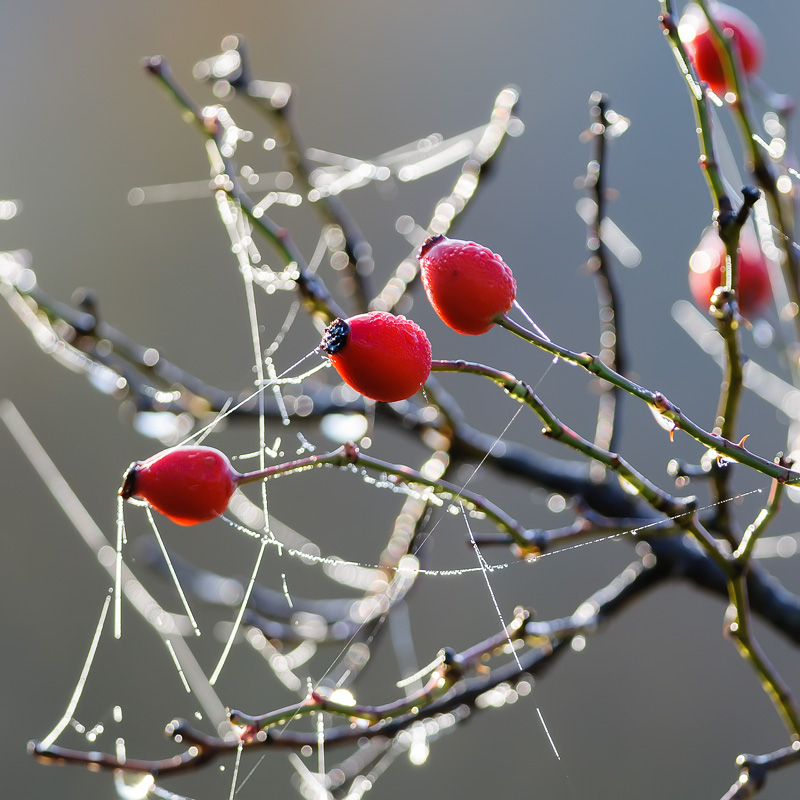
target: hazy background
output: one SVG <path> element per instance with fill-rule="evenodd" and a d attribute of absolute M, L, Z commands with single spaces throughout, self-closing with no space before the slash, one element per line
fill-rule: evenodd
<path fill-rule="evenodd" d="M 183 1 L 0 3 L 1 197 L 22 200 L 23 214 L 0 225 L 1 249 L 28 248 L 43 290 L 64 301 L 81 285 L 96 289 L 106 320 L 213 383 L 237 388 L 249 379 L 251 356 L 241 284 L 211 200 L 132 208 L 125 201 L 130 187 L 207 177 L 203 143 L 138 65 L 143 55 L 167 55 L 178 77 L 205 103 L 211 94 L 192 84 L 191 67 L 234 31 L 247 35 L 257 76 L 298 86 L 297 112 L 309 145 L 366 158 L 437 130 L 447 136 L 484 122 L 498 89 L 510 82 L 521 88 L 525 137 L 510 141 L 499 168 L 458 227 L 458 235 L 487 243 L 513 264 L 522 302 L 551 337 L 577 350 L 598 349 L 593 285 L 580 269 L 586 255 L 573 180 L 584 172 L 589 153 L 580 139 L 592 90 L 603 90 L 633 125 L 609 153 L 609 184 L 621 192 L 609 212 L 643 251 L 642 266 L 621 276 L 634 367 L 644 384 L 663 391 L 701 424 L 712 426 L 717 372 L 670 318 L 670 305 L 686 293 L 686 262 L 712 209 L 700 172 L 688 96 L 658 25 L 656 0 L 571 0 L 376 3 L 358 0 L 210 4 Z M 501 711 L 488 712 L 434 745 L 428 765 L 412 769 L 403 757 L 374 788 L 375 797 L 429 796 L 434 791 L 557 798 L 719 797 L 735 777 L 734 758 L 740 751 L 765 752 L 786 744 L 780 724 L 747 669 L 720 634 L 723 604 L 680 585 L 656 591 L 537 684 L 533 697 Z M 24 754 L 26 739 L 44 737 L 64 711 L 82 664 L 109 583 L 4 429 L 0 429 L 0 504 L 3 510 L 0 568 L 0 755 L 6 796 L 106 799 L 113 793 L 110 776 L 38 765 Z M 0 305 L 0 394 L 17 405 L 102 528 L 113 535 L 116 490 L 126 465 L 160 448 L 119 422 L 117 404 L 43 356 L 8 309 Z M 159 642 L 129 612 L 122 644 L 105 641 L 78 717 L 88 727 L 103 719 L 107 730 L 95 746 L 111 751 L 117 734 L 128 737 L 130 755 L 161 758 L 175 751 L 160 733 L 172 716 L 194 713 Z M 285 482 L 271 496 L 277 516 L 318 538 L 326 551 L 371 563 L 380 547 L 356 508 L 368 502 L 392 511 L 395 501 L 327 475 Z M 581 599 L 606 582 L 633 556 L 627 544 L 608 544 L 497 574 L 493 581 L 504 614 L 516 604 L 535 606 L 543 618 L 570 613 Z M 480 575 L 422 584 L 410 607 L 420 663 L 444 644 L 462 648 L 496 631 L 498 623 Z M 401 191 L 382 205 L 371 187 L 348 199 L 374 245 L 378 269 L 386 271 L 407 251 L 393 224 L 401 212 L 423 221 L 452 180 L 452 171 Z M 494 332 L 478 341 L 450 334 L 420 302 L 412 313 L 430 331 L 435 356 L 483 359 L 538 381 L 548 360 Z M 763 76 L 776 88 L 800 98 L 797 46 L 800 5 L 785 1 L 740 6 L 756 18 L 769 44 Z M 680 434 L 671 448 L 644 408 L 629 402 L 623 453 L 667 488 L 666 461 L 676 455 L 697 459 L 701 451 Z M 243 653 L 219 685 L 225 702 L 259 713 L 290 701 L 251 654 Z M 221 524 L 190 534 L 198 549 L 169 529 L 176 550 L 237 574 L 248 574 L 256 551 Z M 595 403 L 581 374 L 560 365 L 541 383 L 542 396 L 577 430 L 590 434 Z M 454 380 L 448 384 L 485 431 L 499 433 L 517 408 L 489 388 Z M 498 498 L 529 526 L 565 524 L 568 515 L 550 518 L 540 497 L 487 478 L 474 487 Z M 773 410 L 748 397 L 741 426 L 756 451 L 769 457 L 785 444 Z M 292 796 L 283 759 L 269 756 L 238 796 Z M 171 786 L 200 799 L 227 797 L 228 779 L 215 766 Z M 460 526 L 450 523 L 437 543 L 436 565 L 472 564 Z M 765 646 L 797 687 L 797 660 L 781 640 L 764 631 Z M 384 655 L 371 672 L 377 689 L 365 702 L 385 702 L 395 673 Z M 773 776 L 763 798 L 787 797 L 797 789 L 797 770 Z M 508 436 L 540 446 L 539 424 L 522 414 Z M 253 446 L 254 434 L 231 432 L 219 444 L 236 453 Z M 539 704 L 564 760 L 557 764 L 539 725 L 534 706 Z M 800 561 L 769 564 L 794 589 Z M 198 650 L 210 670 L 221 646 L 208 635 Z M 152 591 L 177 611 L 175 592 L 154 578 Z M 117 731 L 108 714 L 117 702 L 125 709 L 125 731 Z M 390 456 L 395 438 L 379 432 L 374 452 Z M 315 346 L 314 332 L 304 323 L 297 355 Z M 796 506 L 788 507 L 776 529 L 796 530 Z M 766 481 L 740 474 L 741 491 L 765 487 Z M 145 533 L 141 515 L 130 514 L 133 536 Z M 300 582 L 317 578 L 306 569 L 291 588 L 313 593 Z M 745 525 L 757 506 L 741 511 Z"/>

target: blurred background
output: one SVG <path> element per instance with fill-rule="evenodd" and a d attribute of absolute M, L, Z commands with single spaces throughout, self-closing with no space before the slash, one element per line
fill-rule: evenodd
<path fill-rule="evenodd" d="M 585 271 L 585 227 L 574 211 L 590 150 L 578 138 L 588 124 L 588 95 L 600 89 L 632 125 L 609 151 L 607 181 L 620 193 L 608 212 L 643 252 L 637 269 L 619 269 L 631 364 L 643 384 L 662 391 L 700 424 L 712 427 L 718 371 L 670 317 L 672 303 L 687 296 L 687 261 L 713 209 L 701 175 L 689 97 L 658 25 L 658 2 L 559 0 L 375 4 L 366 0 L 212 3 L 144 0 L 132 4 L 4 2 L 0 30 L 0 105 L 4 110 L 0 197 L 22 201 L 22 213 L 0 224 L 1 249 L 28 249 L 43 290 L 65 302 L 79 286 L 96 290 L 105 320 L 211 383 L 236 389 L 252 379 L 252 353 L 241 280 L 211 199 L 132 207 L 126 201 L 131 187 L 205 179 L 209 173 L 202 140 L 140 67 L 141 57 L 162 53 L 201 104 L 214 98 L 191 78 L 194 62 L 214 54 L 225 34 L 242 33 L 248 39 L 256 77 L 289 82 L 297 89 L 296 113 L 309 146 L 366 158 L 437 131 L 447 137 L 485 122 L 497 92 L 509 82 L 519 87 L 524 136 L 509 141 L 485 186 L 454 232 L 498 250 L 514 269 L 521 301 L 550 337 L 576 350 L 598 351 L 595 289 Z M 472 797 L 492 793 L 557 798 L 719 797 L 735 778 L 734 759 L 739 752 L 768 752 L 786 744 L 782 727 L 750 672 L 721 634 L 723 603 L 682 584 L 653 592 L 537 682 L 531 697 L 498 711 L 488 711 L 434 744 L 426 765 L 395 764 L 372 791 L 378 797 L 427 796 L 433 787 Z M 62 714 L 80 672 L 108 585 L 107 577 L 55 504 L 6 430 L 0 427 L 0 647 L 0 757 L 7 796 L 108 799 L 112 778 L 73 767 L 42 767 L 25 755 L 26 740 L 45 736 Z M 106 535 L 113 538 L 117 489 L 127 464 L 161 449 L 120 420 L 118 404 L 44 356 L 4 303 L 0 308 L 0 395 L 14 402 Z M 63 744 L 113 751 L 115 737 L 125 735 L 130 754 L 153 759 L 176 752 L 160 732 L 173 716 L 194 714 L 160 641 L 130 612 L 120 644 L 105 636 L 77 717 L 88 729 L 101 720 L 106 730 L 93 745 L 71 730 Z M 273 513 L 342 557 L 374 564 L 385 528 L 366 522 L 396 510 L 396 499 L 327 474 L 283 481 L 270 495 Z M 517 604 L 535 607 L 542 618 L 565 615 L 634 557 L 628 542 L 611 542 L 496 573 L 492 583 L 507 617 Z M 493 633 L 499 624 L 482 576 L 423 581 L 408 611 L 421 664 L 447 644 L 460 649 Z M 424 223 L 456 174 L 451 170 L 409 186 L 363 188 L 346 199 L 374 246 L 377 274 L 386 275 L 409 250 L 394 224 L 405 213 Z M 483 360 L 537 382 L 549 360 L 495 331 L 477 340 L 450 333 L 421 301 L 408 312 L 428 330 L 436 357 Z M 768 44 L 763 78 L 777 90 L 800 98 L 797 46 L 800 6 L 789 0 L 739 5 L 758 22 Z M 674 456 L 697 460 L 702 451 L 680 433 L 672 446 L 642 405 L 626 402 L 622 453 L 667 490 L 666 462 Z M 250 573 L 257 548 L 221 523 L 188 532 L 164 525 L 172 546 L 183 555 L 241 576 Z M 292 701 L 252 653 L 240 653 L 218 685 L 224 702 L 257 713 Z M 561 364 L 546 374 L 539 391 L 568 425 L 590 435 L 597 401 L 583 375 Z M 472 487 L 496 499 L 530 527 L 566 525 L 569 515 L 548 512 L 547 496 L 482 473 Z M 495 390 L 455 377 L 444 383 L 482 430 L 498 435 L 518 408 Z M 740 424 L 753 450 L 770 457 L 785 445 L 785 426 L 770 406 L 747 396 Z M 197 798 L 226 797 L 231 776 L 216 765 L 167 785 Z M 438 531 L 433 567 L 473 564 L 457 519 Z M 288 765 L 269 755 L 238 796 L 259 796 L 268 787 L 290 797 Z M 365 702 L 389 701 L 396 668 L 384 653 L 369 672 Z M 770 631 L 758 629 L 768 652 L 796 688 L 797 654 Z M 280 371 L 317 344 L 317 334 L 305 320 L 275 361 Z M 566 457 L 539 437 L 539 423 L 523 413 L 507 436 Z M 372 451 L 383 458 L 420 455 L 391 432 L 377 430 Z M 254 430 L 232 426 L 211 443 L 243 453 L 258 441 Z M 797 769 L 772 776 L 763 798 L 791 797 Z M 289 578 L 298 594 L 319 594 L 318 573 L 303 567 Z M 280 213 L 309 257 L 314 245 L 306 219 Z M 780 579 L 798 590 L 798 557 L 767 563 Z M 222 644 L 211 635 L 198 644 L 198 657 L 210 672 Z M 152 577 L 150 589 L 173 610 L 180 610 L 172 587 Z M 798 507 L 788 504 L 774 532 L 795 532 Z M 739 470 L 740 492 L 766 488 L 766 480 Z M 535 713 L 538 704 L 563 759 L 556 761 Z M 147 534 L 143 514 L 127 513 L 132 538 Z M 744 526 L 760 506 L 752 495 L 739 504 Z M 775 358 L 746 338 L 746 349 L 771 366 Z M 264 312 L 265 337 L 275 336 L 277 323 Z M 110 720 L 114 704 L 126 712 L 120 727 Z M 310 427 L 308 437 L 324 447 L 322 434 Z M 247 757 L 242 770 L 253 769 L 259 755 Z M 272 564 L 263 577 L 288 571 Z M 489 561 L 510 561 L 499 549 Z"/>

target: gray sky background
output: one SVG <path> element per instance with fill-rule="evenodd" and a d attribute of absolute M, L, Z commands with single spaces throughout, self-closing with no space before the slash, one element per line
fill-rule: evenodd
<path fill-rule="evenodd" d="M 456 232 L 498 250 L 515 270 L 521 301 L 549 336 L 576 350 L 597 350 L 596 306 L 591 281 L 580 269 L 586 254 L 574 182 L 590 156 L 578 135 L 587 126 L 589 94 L 602 89 L 632 126 L 609 152 L 609 184 L 620 191 L 609 212 L 644 254 L 637 270 L 620 270 L 632 363 L 641 382 L 664 392 L 699 422 L 711 428 L 718 384 L 716 369 L 670 318 L 671 304 L 687 295 L 686 262 L 712 210 L 702 177 L 688 96 L 657 22 L 656 0 L 568 0 L 376 3 L 365 0 L 208 3 L 145 0 L 132 4 L 31 2 L 2 4 L 0 31 L 0 105 L 4 110 L 0 196 L 22 200 L 23 214 L 1 225 L 2 249 L 27 248 L 44 291 L 63 301 L 80 285 L 95 288 L 108 321 L 214 384 L 236 386 L 248 380 L 251 361 L 241 283 L 210 199 L 132 208 L 125 198 L 133 186 L 203 179 L 208 171 L 202 142 L 139 67 L 141 57 L 162 53 L 199 100 L 214 99 L 190 77 L 194 62 L 215 52 L 224 34 L 246 35 L 258 78 L 289 81 L 298 89 L 297 110 L 308 145 L 366 158 L 436 131 L 449 136 L 484 122 L 497 92 L 509 82 L 520 87 L 524 137 L 510 141 L 496 171 Z M 650 596 L 538 683 L 532 699 L 487 714 L 436 744 L 425 768 L 399 763 L 375 786 L 375 797 L 396 798 L 442 792 L 559 798 L 717 797 L 734 779 L 734 758 L 740 751 L 766 752 L 785 744 L 779 723 L 746 667 L 721 635 L 723 604 L 674 585 Z M 5 710 L 0 755 L 8 796 L 98 799 L 111 796 L 110 776 L 39 766 L 23 754 L 27 738 L 42 738 L 61 715 L 79 673 L 107 587 L 107 579 L 59 512 L 8 434 L 0 428 L 0 538 L 0 690 Z M 119 422 L 117 404 L 43 356 L 5 306 L 0 307 L 0 395 L 15 402 L 104 531 L 113 535 L 116 490 L 126 465 L 159 449 Z M 174 752 L 160 732 L 173 715 L 194 713 L 157 641 L 130 616 L 130 638 L 104 648 L 80 720 L 91 725 L 119 701 L 130 711 L 129 752 L 151 758 Z M 564 614 L 633 558 L 629 545 L 618 543 L 498 574 L 495 584 L 501 606 L 534 605 L 543 617 Z M 480 579 L 425 583 L 411 609 L 421 663 L 443 645 L 464 646 L 493 632 L 497 620 Z M 407 250 L 393 223 L 404 212 L 424 220 L 452 179 L 452 172 L 404 188 L 383 202 L 371 187 L 348 199 L 374 245 L 378 269 L 388 270 Z M 339 555 L 367 560 L 377 555 L 354 505 L 387 502 L 362 489 L 330 499 L 324 521 L 307 500 L 309 489 L 287 481 L 274 503 L 289 523 L 326 528 L 321 535 Z M 447 332 L 422 301 L 410 313 L 430 332 L 435 357 L 483 360 L 537 381 L 548 360 L 494 333 L 475 341 Z M 758 22 L 769 44 L 763 78 L 775 88 L 800 98 L 797 46 L 800 4 L 741 4 Z M 679 435 L 672 447 L 646 410 L 629 401 L 622 452 L 666 488 L 669 457 L 699 458 L 699 449 Z M 559 365 L 542 382 L 542 396 L 576 429 L 590 433 L 596 400 L 577 371 Z M 256 553 L 222 526 L 196 534 L 197 554 L 246 575 Z M 234 671 L 226 691 L 255 712 L 279 705 L 262 667 L 250 660 Z M 773 409 L 748 397 L 741 424 L 756 451 L 771 457 L 785 442 Z M 516 409 L 492 391 L 449 384 L 488 432 L 499 433 Z M 530 525 L 566 523 L 548 517 L 541 499 L 487 477 L 476 488 L 499 498 Z M 291 796 L 283 761 L 270 758 L 238 797 Z M 203 800 L 226 796 L 227 776 L 214 767 L 172 788 Z M 439 560 L 471 558 L 455 525 L 438 545 Z M 796 656 L 767 630 L 764 645 L 795 679 Z M 517 421 L 509 435 L 563 455 L 538 437 L 539 424 Z M 763 798 L 790 797 L 797 771 L 773 778 Z M 557 764 L 538 723 L 538 704 L 564 758 Z M 797 588 L 797 558 L 774 566 L 779 577 Z M 795 505 L 778 521 L 784 533 L 798 529 Z M 740 474 L 740 492 L 766 487 L 766 482 Z M 254 437 L 230 431 L 231 447 L 251 447 Z M 175 595 L 155 580 L 159 597 L 177 607 Z M 200 650 L 210 665 L 219 644 L 210 640 Z M 298 239 L 309 255 L 314 244 L 298 222 Z M 741 511 L 745 525 L 758 506 L 751 497 Z M 389 455 L 395 440 L 389 433 L 375 447 Z M 308 325 L 298 356 L 315 345 Z M 389 663 L 384 656 L 375 668 L 374 687 Z M 113 731 L 96 745 L 113 750 Z"/>

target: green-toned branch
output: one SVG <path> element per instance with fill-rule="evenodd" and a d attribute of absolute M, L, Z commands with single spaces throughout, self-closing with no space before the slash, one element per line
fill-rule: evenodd
<path fill-rule="evenodd" d="M 730 440 L 734 439 L 736 415 L 742 391 L 742 360 L 736 309 L 726 301 L 734 296 L 738 285 L 738 245 L 740 232 L 749 210 L 758 198 L 758 193 L 748 188 L 743 190 L 744 204 L 738 213 L 734 211 L 731 199 L 725 189 L 714 142 L 712 118 L 703 83 L 698 76 L 681 40 L 673 17 L 671 0 L 662 0 L 661 24 L 680 69 L 686 79 L 690 91 L 701 153 L 700 161 L 715 207 L 715 219 L 727 253 L 724 289 L 715 294 L 712 301 L 719 331 L 725 343 L 725 375 L 721 385 L 715 427 L 723 439 Z M 714 476 L 716 500 L 723 501 L 728 500 L 728 471 L 717 470 Z M 720 530 L 723 534 L 730 537 L 726 510 L 721 506 Z"/>
<path fill-rule="evenodd" d="M 757 141 L 745 82 L 742 77 L 742 71 L 737 52 L 730 37 L 726 36 L 715 19 L 707 0 L 697 0 L 707 19 L 717 48 L 721 56 L 721 61 L 730 91 L 726 96 L 739 129 L 743 146 L 748 160 L 748 167 L 767 197 L 780 234 L 780 244 L 784 257 L 784 270 L 791 300 L 800 307 L 800 263 L 794 247 L 795 235 L 795 210 L 793 200 L 778 190 L 774 173 Z M 800 315 L 795 314 L 797 332 L 800 337 Z"/>
<path fill-rule="evenodd" d="M 773 481 L 770 489 L 770 493 L 767 505 L 760 511 L 756 519 L 746 530 L 738 547 L 733 554 L 734 559 L 744 565 L 748 564 L 756 544 L 760 538 L 779 511 L 785 488 L 784 484 L 777 481 Z M 786 463 L 780 456 L 777 460 Z"/>
<path fill-rule="evenodd" d="M 733 572 L 728 579 L 731 607 L 735 615 L 728 625 L 728 630 L 733 637 L 742 656 L 749 662 L 759 678 L 761 684 L 794 739 L 800 740 L 800 712 L 794 700 L 791 690 L 772 665 L 755 638 L 752 628 L 750 603 L 747 593 L 747 573 L 751 556 L 756 543 L 779 510 L 785 487 L 777 481 L 773 481 L 768 502 L 756 519 L 747 529 L 738 548 L 733 554 Z M 780 456 L 776 461 L 783 462 Z"/>
<path fill-rule="evenodd" d="M 754 636 L 747 590 L 746 575 L 740 574 L 729 579 L 729 591 L 734 617 L 728 625 L 728 629 L 735 642 L 740 653 L 755 671 L 760 683 L 775 707 L 780 717 L 794 740 L 800 740 L 800 710 L 797 706 L 791 690 L 771 663 Z"/>
<path fill-rule="evenodd" d="M 800 483 L 800 472 L 776 464 L 747 450 L 742 443 L 732 442 L 715 433 L 707 431 L 695 423 L 662 393 L 649 390 L 610 369 L 599 357 L 586 352 L 577 353 L 522 327 L 507 316 L 502 314 L 495 322 L 516 335 L 567 362 L 582 367 L 590 373 L 611 383 L 643 401 L 666 420 L 674 424 L 675 428 L 683 431 L 718 454 L 788 484 Z"/>
<path fill-rule="evenodd" d="M 717 220 L 720 235 L 725 245 L 727 255 L 724 287 L 720 287 L 712 296 L 711 305 L 725 349 L 724 372 L 720 387 L 714 431 L 727 440 L 734 440 L 738 413 L 740 406 L 743 388 L 743 357 L 741 349 L 739 317 L 736 303 L 729 302 L 736 297 L 735 289 L 738 285 L 738 246 L 741 230 L 753 206 L 760 196 L 759 191 L 751 187 L 743 187 L 742 192 L 744 202 L 737 213 L 720 214 Z M 714 498 L 717 503 L 716 528 L 734 546 L 735 538 L 730 517 L 730 507 L 727 502 L 731 496 L 730 486 L 731 470 L 715 468 L 712 472 Z"/>
<path fill-rule="evenodd" d="M 720 169 L 713 138 L 713 128 L 707 99 L 703 88 L 703 84 L 699 78 L 680 38 L 672 10 L 672 0 L 660 0 L 662 13 L 659 19 L 679 68 L 687 83 L 693 102 L 693 108 L 701 153 L 700 164 L 709 187 L 716 208 L 719 214 L 726 214 L 732 212 L 732 203 L 726 192 Z"/>
<path fill-rule="evenodd" d="M 715 563 L 726 572 L 729 557 L 721 551 L 714 540 L 697 521 L 695 516 L 696 498 L 677 499 L 673 497 L 656 486 L 618 454 L 600 448 L 563 424 L 542 402 L 528 385 L 511 374 L 480 364 L 462 361 L 433 361 L 432 371 L 472 374 L 487 378 L 503 388 L 511 397 L 527 405 L 538 415 L 545 425 L 543 434 L 558 441 L 609 467 L 630 485 L 652 507 L 673 520 L 677 525 L 693 534 Z"/>
<path fill-rule="evenodd" d="M 725 244 L 728 256 L 725 282 L 725 286 L 712 297 L 712 304 L 717 320 L 719 332 L 725 344 L 725 364 L 715 425 L 724 439 L 733 439 L 736 431 L 736 422 L 743 386 L 743 357 L 741 351 L 739 332 L 739 323 L 735 308 L 728 302 L 734 287 L 738 286 L 738 246 L 741 230 L 748 216 L 750 210 L 760 196 L 759 191 L 751 187 L 744 187 L 742 191 L 744 203 L 737 213 L 718 220 L 720 236 Z M 725 494 L 718 491 L 718 499 L 727 499 Z"/>

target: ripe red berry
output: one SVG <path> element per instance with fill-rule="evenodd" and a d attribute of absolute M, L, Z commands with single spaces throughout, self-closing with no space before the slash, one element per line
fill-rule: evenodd
<path fill-rule="evenodd" d="M 439 235 L 431 237 L 423 243 L 418 256 L 421 266 L 422 281 L 427 295 L 435 311 L 445 324 L 460 333 L 475 335 L 484 333 L 492 327 L 497 316 L 505 313 L 512 307 L 516 294 L 516 283 L 510 269 L 500 257 L 484 246 L 473 242 L 451 239 Z"/>
<path fill-rule="evenodd" d="M 679 23 L 679 34 L 701 80 L 706 81 L 714 92 L 721 95 L 727 91 L 724 67 L 706 17 L 699 8 L 693 7 L 684 14 Z M 758 72 L 763 61 L 764 41 L 760 30 L 748 16 L 736 8 L 720 3 L 713 7 L 712 16 L 726 35 L 731 35 L 734 46 L 738 52 L 740 62 L 745 75 L 749 77 Z"/>
<path fill-rule="evenodd" d="M 768 270 L 765 258 L 755 237 L 748 229 L 744 229 L 740 237 L 738 272 L 737 300 L 740 312 L 746 318 L 758 317 L 768 304 L 772 296 Z M 725 277 L 724 272 L 726 256 L 725 246 L 717 232 L 712 229 L 703 236 L 699 245 L 690 258 L 689 284 L 691 293 L 698 306 L 707 309 L 716 288 L 724 283 Z"/>
<path fill-rule="evenodd" d="M 182 446 L 163 451 L 144 461 L 133 463 L 126 473 L 119 494 L 125 499 L 132 497 L 143 499 L 160 512 L 179 525 L 193 525 L 216 518 L 225 511 L 241 476 L 232 466 L 227 456 L 215 449 L 202 446 Z"/>
<path fill-rule="evenodd" d="M 346 383 L 362 395 L 378 401 L 393 402 L 409 398 L 421 388 L 429 376 L 431 365 L 431 347 L 425 332 L 411 320 L 385 312 L 371 312 L 352 317 L 346 320 L 338 319 L 331 323 L 325 331 L 320 347 L 328 356 L 339 374 Z"/>

